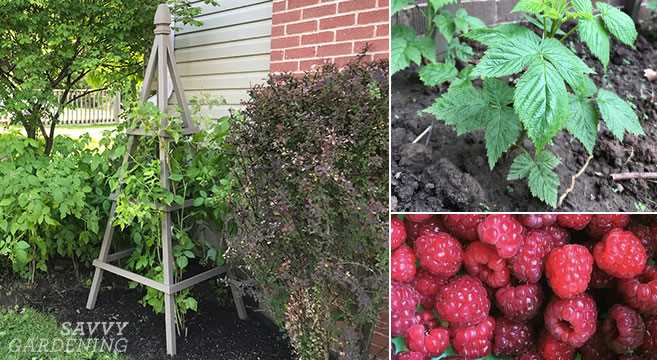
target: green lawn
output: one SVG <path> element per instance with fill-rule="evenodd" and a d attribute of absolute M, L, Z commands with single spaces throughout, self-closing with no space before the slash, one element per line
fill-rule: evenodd
<path fill-rule="evenodd" d="M 77 337 L 66 333 L 52 316 L 46 315 L 32 309 L 14 310 L 0 308 L 0 358 L 10 360 L 127 360 L 124 356 L 111 353 L 94 351 L 91 347 L 86 348 L 78 346 L 82 340 L 84 344 L 85 338 Z M 70 343 L 69 347 L 83 350 L 67 353 L 57 349 L 65 345 Z M 47 346 L 48 350 L 39 351 L 39 346 Z M 39 345 L 43 342 L 47 345 Z M 15 351 L 20 348 L 20 352 Z"/>

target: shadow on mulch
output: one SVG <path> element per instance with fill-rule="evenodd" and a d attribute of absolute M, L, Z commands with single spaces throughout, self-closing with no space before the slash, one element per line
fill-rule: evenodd
<path fill-rule="evenodd" d="M 22 281 L 14 279 L 12 275 L 0 274 L 0 306 L 11 307 L 30 307 L 55 316 L 60 323 L 67 322 L 74 324 L 78 322 L 129 322 L 123 333 L 128 341 L 126 356 L 136 360 L 167 359 L 165 337 L 164 316 L 156 314 L 139 303 L 144 290 L 128 288 L 128 281 L 106 272 L 95 310 L 90 311 L 85 308 L 89 289 L 81 284 L 85 281 L 77 278 L 72 268 L 56 265 L 45 278 L 38 279 L 33 286 L 28 286 Z M 262 315 L 253 311 L 257 308 L 247 300 L 249 320 L 241 321 L 238 317 L 228 290 L 220 300 L 216 291 L 217 287 L 209 281 L 192 288 L 193 295 L 198 301 L 198 313 L 190 312 L 187 318 L 187 333 L 177 337 L 178 354 L 174 359 L 198 359 L 247 360 L 292 359 L 292 353 L 287 337 Z M 90 279 L 93 273 L 91 269 L 84 269 L 81 274 L 81 279 Z"/>

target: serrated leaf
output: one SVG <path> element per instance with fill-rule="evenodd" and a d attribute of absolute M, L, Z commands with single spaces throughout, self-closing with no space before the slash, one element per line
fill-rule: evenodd
<path fill-rule="evenodd" d="M 486 28 L 486 25 L 484 21 L 477 17 L 468 15 L 466 18 L 466 22 L 468 23 L 470 30 L 475 29 L 476 29 Z"/>
<path fill-rule="evenodd" d="M 486 148 L 489 166 L 491 171 L 499 159 L 516 141 L 520 135 L 521 131 L 521 125 L 517 117 L 512 108 L 505 106 L 504 107 L 492 109 L 487 112 L 488 118 L 485 133 Z"/>
<path fill-rule="evenodd" d="M 391 70 L 392 74 L 402 70 L 410 66 L 410 60 L 405 53 L 408 46 L 408 41 L 401 37 L 396 37 L 393 35 L 391 42 L 392 47 L 391 62 Z"/>
<path fill-rule="evenodd" d="M 507 176 L 507 180 L 517 180 L 525 178 L 528 176 L 532 168 L 535 167 L 535 163 L 529 154 L 524 152 L 517 156 L 511 164 L 509 172 Z"/>
<path fill-rule="evenodd" d="M 585 13 L 592 14 L 593 10 L 593 6 L 591 0 L 572 0 L 573 7 L 575 8 L 576 12 L 581 13 Z"/>
<path fill-rule="evenodd" d="M 600 13 L 606 27 L 612 35 L 625 44 L 633 47 L 637 36 L 637 32 L 633 21 L 631 17 L 625 13 L 613 6 L 603 2 L 596 2 L 596 6 Z"/>
<path fill-rule="evenodd" d="M 433 63 L 437 62 L 436 61 L 436 44 L 434 40 L 428 37 L 423 35 L 424 36 L 418 36 L 412 44 L 415 47 L 420 51 L 421 55 Z M 420 60 L 416 63 L 420 64 Z"/>
<path fill-rule="evenodd" d="M 563 126 L 567 118 L 568 112 L 568 100 L 567 91 L 562 78 L 552 64 L 542 59 L 536 59 L 518 81 L 514 94 L 514 108 L 525 128 L 529 137 L 538 149 L 542 149 Z"/>
<path fill-rule="evenodd" d="M 573 87 L 579 83 L 581 77 L 585 74 L 589 74 L 594 72 L 594 70 L 584 63 L 578 56 L 556 39 L 545 39 L 542 44 L 541 53 L 548 61 L 550 61 L 557 71 L 566 82 Z"/>
<path fill-rule="evenodd" d="M 468 15 L 466 10 L 462 8 L 460 8 L 455 12 L 454 17 L 454 22 L 456 30 L 461 32 L 462 33 L 469 31 L 469 23 L 467 19 Z"/>
<path fill-rule="evenodd" d="M 403 9 L 411 5 L 411 4 L 415 4 L 415 0 L 393 0 L 392 3 L 391 15 L 393 15 Z"/>
<path fill-rule="evenodd" d="M 463 35 L 468 39 L 479 42 L 489 47 L 494 46 L 511 35 L 522 33 L 530 30 L 517 24 L 504 24 L 489 28 L 482 28 L 474 29 Z"/>
<path fill-rule="evenodd" d="M 512 10 L 511 13 L 518 12 L 523 12 L 538 15 L 547 10 L 547 6 L 543 0 L 519 0 L 516 4 Z"/>
<path fill-rule="evenodd" d="M 597 138 L 598 114 L 593 103 L 587 98 L 582 98 L 571 95 L 570 99 L 571 115 L 566 124 L 566 129 L 583 144 L 589 154 L 592 154 Z"/>
<path fill-rule="evenodd" d="M 439 32 L 448 42 L 452 40 L 456 30 L 456 26 L 453 15 L 447 12 L 443 12 L 434 17 L 433 21 L 437 28 Z"/>
<path fill-rule="evenodd" d="M 458 59 L 465 63 L 469 62 L 474 55 L 474 50 L 469 45 L 455 41 L 454 41 L 449 45 L 449 49 L 453 52 L 457 59 Z"/>
<path fill-rule="evenodd" d="M 484 94 L 488 100 L 490 102 L 496 105 L 496 107 L 502 107 L 513 103 L 513 97 L 514 89 L 505 81 L 497 79 L 491 78 L 486 78 L 483 83 L 483 88 Z"/>
<path fill-rule="evenodd" d="M 536 165 L 545 167 L 548 169 L 553 169 L 557 167 L 561 162 L 558 157 L 549 151 L 542 151 L 536 156 L 535 161 Z"/>
<path fill-rule="evenodd" d="M 531 169 L 528 178 L 528 183 L 530 191 L 533 195 L 554 208 L 557 206 L 558 189 L 560 184 L 559 176 L 554 171 L 547 167 L 546 167 L 539 164 Z"/>
<path fill-rule="evenodd" d="M 593 81 L 587 76 L 582 76 L 577 79 L 575 84 L 571 85 L 573 92 L 579 97 L 585 98 L 594 96 L 597 91 L 597 87 Z"/>
<path fill-rule="evenodd" d="M 420 69 L 419 74 L 420 78 L 425 85 L 430 86 L 435 86 L 440 84 L 444 82 L 453 80 L 458 75 L 458 71 L 454 65 L 445 63 L 435 63 L 424 66 Z"/>
<path fill-rule="evenodd" d="M 499 77 L 511 75 L 522 71 L 538 54 L 540 50 L 540 39 L 535 34 L 519 33 L 511 36 L 507 36 L 487 50 L 480 62 L 475 68 L 473 72 L 474 76 L 493 77 Z"/>
<path fill-rule="evenodd" d="M 599 59 L 606 71 L 609 62 L 610 50 L 610 41 L 609 34 L 604 25 L 599 17 L 588 20 L 586 19 L 579 20 L 578 32 L 580 40 L 584 42 L 595 57 Z"/>
<path fill-rule="evenodd" d="M 447 93 L 436 99 L 434 103 L 428 108 L 422 111 L 434 115 L 436 118 L 456 127 L 457 134 L 461 135 L 467 132 L 484 127 L 485 123 L 485 112 L 488 108 L 488 104 L 481 91 L 471 86 L 451 87 Z"/>
<path fill-rule="evenodd" d="M 456 0 L 429 0 L 429 1 L 434 9 L 437 10 L 449 4 L 453 4 L 456 3 Z"/>
<path fill-rule="evenodd" d="M 612 92 L 604 89 L 600 89 L 596 100 L 599 111 L 602 118 L 609 129 L 616 138 L 622 141 L 624 137 L 624 132 L 626 131 L 632 134 L 639 135 L 645 134 L 637 117 L 637 116 L 630 105 L 625 101 Z"/>

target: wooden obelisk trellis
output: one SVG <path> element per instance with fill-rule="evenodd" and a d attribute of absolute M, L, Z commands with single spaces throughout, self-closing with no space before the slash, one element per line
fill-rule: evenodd
<path fill-rule="evenodd" d="M 164 274 L 162 283 L 123 269 L 109 263 L 131 255 L 132 249 L 124 250 L 113 254 L 109 254 L 114 232 L 114 220 L 116 208 L 116 193 L 110 197 L 113 200 L 99 256 L 93 263 L 96 268 L 87 304 L 89 310 L 94 309 L 100 288 L 104 270 L 158 290 L 164 293 L 167 354 L 176 355 L 176 339 L 175 326 L 176 322 L 175 293 L 227 271 L 225 267 L 217 267 L 174 284 L 174 265 L 172 253 L 172 224 L 171 213 L 192 205 L 190 200 L 186 200 L 183 205 L 172 206 L 158 205 L 158 209 L 162 212 L 161 219 L 162 265 Z M 192 122 L 189 109 L 180 79 L 175 68 L 176 63 L 171 43 L 171 15 L 167 5 L 163 4 L 158 7 L 155 17 L 155 38 L 148 64 L 140 97 L 142 103 L 147 101 L 152 83 L 156 73 L 158 78 L 157 101 L 160 111 L 168 113 L 168 79 L 171 78 L 175 95 L 182 110 L 183 135 L 190 135 L 200 131 Z M 154 136 L 159 137 L 160 183 L 163 188 L 170 190 L 169 169 L 169 138 L 163 130 L 158 133 L 145 131 L 145 129 L 138 128 L 127 131 L 128 137 L 127 150 L 121 166 L 122 171 L 128 168 L 130 155 L 135 149 L 140 136 Z M 246 319 L 246 311 L 239 291 L 233 285 L 232 292 L 240 319 Z M 162 128 L 166 127 L 167 123 L 166 117 L 162 122 Z M 119 179 L 119 188 L 117 193 L 121 191 L 122 179 Z"/>

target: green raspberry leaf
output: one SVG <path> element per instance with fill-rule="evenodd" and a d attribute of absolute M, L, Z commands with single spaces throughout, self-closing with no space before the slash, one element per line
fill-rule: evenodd
<path fill-rule="evenodd" d="M 530 191 L 533 195 L 554 208 L 556 207 L 557 203 L 558 190 L 560 183 L 559 177 L 556 172 L 551 170 L 559 164 L 559 160 L 551 152 L 544 151 L 537 156 L 535 164 L 536 164 L 530 171 L 528 178 L 528 182 Z"/>
<path fill-rule="evenodd" d="M 592 14 L 593 10 L 593 6 L 591 0 L 572 0 L 572 3 L 577 13 L 578 12 L 579 13 Z"/>
<path fill-rule="evenodd" d="M 606 27 L 612 35 L 625 44 L 633 47 L 637 36 L 637 32 L 633 21 L 630 16 L 613 6 L 603 2 L 596 2 L 596 6 L 600 13 Z"/>
<path fill-rule="evenodd" d="M 391 15 L 393 15 L 403 9 L 413 4 L 415 4 L 415 0 L 393 0 L 392 3 Z"/>
<path fill-rule="evenodd" d="M 420 69 L 419 74 L 421 81 L 427 86 L 435 86 L 447 81 L 450 81 L 456 78 L 458 74 L 458 70 L 456 68 L 453 64 L 441 63 L 435 63 L 424 66 Z"/>
<path fill-rule="evenodd" d="M 501 77 L 511 75 L 520 72 L 531 62 L 536 58 L 540 50 L 540 38 L 533 33 L 522 33 L 518 32 L 511 35 L 503 35 L 506 37 L 487 50 L 480 62 L 475 68 L 473 72 L 474 76 L 493 77 Z"/>
<path fill-rule="evenodd" d="M 542 149 L 563 126 L 569 113 L 567 91 L 563 80 L 553 65 L 543 59 L 536 59 L 529 67 L 519 80 L 514 93 L 514 107 L 530 138 L 538 150 Z"/>
<path fill-rule="evenodd" d="M 440 97 L 428 108 L 422 111 L 431 114 L 438 119 L 456 127 L 457 134 L 461 135 L 473 130 L 485 127 L 486 115 L 485 113 L 488 108 L 488 104 L 481 91 L 475 88 L 471 85 L 463 85 L 456 87 L 450 87 L 449 91 Z"/>
<path fill-rule="evenodd" d="M 456 0 L 429 0 L 429 1 L 435 10 L 439 9 L 449 4 L 453 4 L 456 3 Z"/>
<path fill-rule="evenodd" d="M 534 166 L 535 168 L 535 164 L 529 153 L 523 152 L 516 157 L 511 165 L 509 172 L 507 176 L 507 180 L 519 180 L 527 177 Z"/>
<path fill-rule="evenodd" d="M 501 107 L 513 104 L 513 95 L 514 91 L 513 87 L 509 86 L 507 82 L 497 79 L 492 78 L 488 78 L 484 80 L 483 87 L 484 94 L 487 98 L 489 102 L 493 104 L 496 107 Z"/>
<path fill-rule="evenodd" d="M 609 129 L 616 138 L 623 141 L 625 131 L 637 135 L 643 135 L 644 132 L 638 119 L 630 104 L 619 97 L 613 92 L 604 89 L 600 89 L 596 100 L 602 118 Z"/>
<path fill-rule="evenodd" d="M 520 135 L 522 126 L 512 108 L 505 106 L 504 107 L 491 109 L 488 112 L 488 122 L 486 126 L 485 135 L 486 147 L 489 166 L 491 171 L 499 159 L 516 141 Z"/>
<path fill-rule="evenodd" d="M 570 99 L 571 115 L 566 124 L 566 129 L 583 144 L 589 154 L 592 154 L 597 138 L 599 116 L 595 107 L 591 100 L 587 98 L 583 98 L 571 95 Z"/>
<path fill-rule="evenodd" d="M 543 41 L 541 53 L 549 61 L 550 61 L 562 78 L 572 87 L 576 86 L 581 81 L 581 77 L 585 74 L 589 74 L 594 72 L 594 70 L 584 63 L 578 56 L 556 39 L 547 39 Z"/>
<path fill-rule="evenodd" d="M 609 34 L 602 21 L 603 20 L 597 17 L 596 18 L 579 20 L 578 33 L 581 41 L 585 43 L 593 55 L 599 59 L 606 71 L 609 62 L 610 50 L 610 41 Z"/>
<path fill-rule="evenodd" d="M 429 60 L 433 63 L 437 62 L 436 61 L 436 45 L 435 41 L 427 36 L 418 36 L 413 44 L 413 46 L 417 48 L 420 52 L 423 57 Z M 416 62 L 419 64 L 421 62 Z"/>
<path fill-rule="evenodd" d="M 517 24 L 504 24 L 489 28 L 474 28 L 463 36 L 469 39 L 479 42 L 489 47 L 493 47 L 509 37 L 527 32 L 531 32 L 531 30 Z"/>
<path fill-rule="evenodd" d="M 392 49 L 391 66 L 393 74 L 408 67 L 412 63 L 421 64 L 423 56 L 432 62 L 436 61 L 436 50 L 435 43 L 426 36 L 417 36 L 414 30 L 409 27 L 401 25 L 395 25 L 392 29 Z"/>
<path fill-rule="evenodd" d="M 511 13 L 519 12 L 523 12 L 535 15 L 539 15 L 547 10 L 548 6 L 546 5 L 544 0 L 519 0 L 516 4 L 512 10 Z"/>
<path fill-rule="evenodd" d="M 453 39 L 454 34 L 456 31 L 456 26 L 454 16 L 451 14 L 446 12 L 442 12 L 434 17 L 433 21 L 441 35 L 449 42 Z"/>

